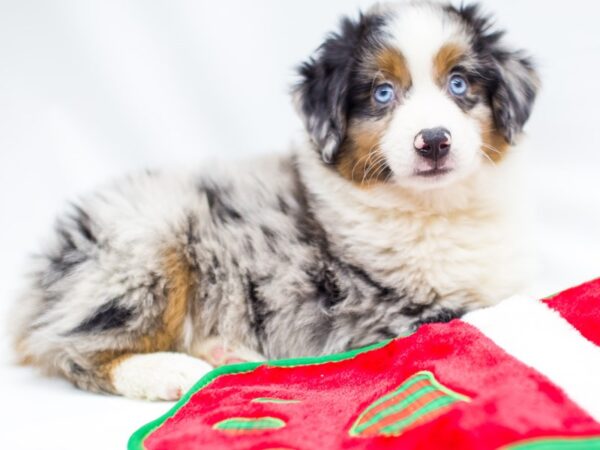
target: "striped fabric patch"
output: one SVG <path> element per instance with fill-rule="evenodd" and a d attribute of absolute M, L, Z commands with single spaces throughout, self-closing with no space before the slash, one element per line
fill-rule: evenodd
<path fill-rule="evenodd" d="M 271 417 L 249 418 L 235 417 L 233 418 L 225 419 L 213 425 L 213 429 L 230 432 L 248 432 L 268 430 L 283 428 L 285 426 L 285 422 L 280 419 Z"/>
<path fill-rule="evenodd" d="M 470 399 L 447 388 L 439 383 L 431 372 L 423 371 L 415 374 L 407 379 L 396 389 L 372 403 L 358 418 L 350 430 L 350 435 L 354 436 L 367 437 L 377 435 L 396 436 L 407 430 L 423 424 L 441 415 L 451 408 L 454 403 L 469 401 Z"/>

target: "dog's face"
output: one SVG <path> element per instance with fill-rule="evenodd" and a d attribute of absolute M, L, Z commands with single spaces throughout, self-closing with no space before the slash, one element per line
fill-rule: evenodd
<path fill-rule="evenodd" d="M 467 6 L 459 9 L 437 3 L 419 2 L 380 5 L 355 20 L 344 19 L 339 33 L 330 35 L 314 57 L 300 68 L 301 81 L 295 91 L 296 100 L 312 141 L 326 163 L 330 164 L 344 177 L 362 186 L 369 186 L 378 183 L 391 183 L 417 189 L 430 189 L 447 185 L 471 175 L 483 164 L 498 164 L 520 133 L 529 116 L 536 95 L 538 80 L 531 63 L 522 53 L 505 48 L 501 33 L 493 30 L 488 19 L 480 14 L 478 6 Z"/>

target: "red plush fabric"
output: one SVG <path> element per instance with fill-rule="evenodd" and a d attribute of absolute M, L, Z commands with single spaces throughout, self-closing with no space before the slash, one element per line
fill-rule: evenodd
<path fill-rule="evenodd" d="M 597 345 L 600 345 L 600 279 L 566 291 L 554 297 L 547 300 L 547 304 L 558 312 L 579 331 L 583 336 Z"/>
<path fill-rule="evenodd" d="M 216 449 L 428 449 L 494 449 L 529 438 L 559 436 L 600 436 L 600 425 L 543 376 L 507 354 L 476 329 L 458 320 L 449 324 L 425 326 L 411 336 L 395 340 L 382 348 L 363 353 L 344 361 L 292 367 L 261 366 L 247 373 L 221 376 L 197 392 L 162 425 L 148 434 L 143 441 L 143 448 L 151 450 Z M 468 397 L 471 401 L 457 401 L 431 413 L 421 404 L 412 405 L 411 413 L 423 411 L 417 424 L 394 436 L 370 435 L 352 435 L 351 429 L 361 414 L 374 402 L 392 392 L 422 371 L 429 371 L 442 386 L 424 399 L 439 399 L 449 392 Z M 264 423 L 283 421 L 286 425 L 271 429 L 233 432 L 224 428 L 232 418 L 263 419 Z M 399 404 L 414 391 L 432 383 L 421 381 L 394 400 L 387 398 L 367 418 L 387 406 Z M 569 295 L 555 298 L 551 303 L 569 317 Z M 282 403 L 252 401 L 258 398 L 274 398 L 297 401 Z M 600 332 L 585 328 L 590 338 L 599 338 Z M 592 286 L 590 292 L 597 296 L 600 288 Z"/>

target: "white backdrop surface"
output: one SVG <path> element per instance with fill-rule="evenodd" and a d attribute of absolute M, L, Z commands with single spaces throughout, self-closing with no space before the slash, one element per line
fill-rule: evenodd
<path fill-rule="evenodd" d="M 271 151 L 284 151 L 299 126 L 288 97 L 289 86 L 294 80 L 294 67 L 317 47 L 325 33 L 334 27 L 341 13 L 355 14 L 359 6 L 371 5 L 372 1 L 345 0 L 113 1 L 63 1 L 0 0 L 0 321 L 9 321 L 7 307 L 13 302 L 27 259 L 65 201 L 115 176 L 140 168 L 198 164 L 206 157 L 232 158 Z M 590 0 L 548 2 L 541 0 L 487 0 L 484 4 L 510 32 L 510 40 L 530 50 L 537 58 L 545 85 L 528 129 L 529 141 L 527 172 L 535 217 L 535 242 L 542 263 L 534 288 L 541 296 L 600 275 L 600 86 L 597 79 L 600 68 L 600 3 Z M 7 338 L 2 334 L 0 349 L 1 448 L 17 450 L 123 449 L 130 432 L 165 411 L 169 406 L 80 393 L 61 380 L 44 379 L 30 369 L 11 366 Z"/>

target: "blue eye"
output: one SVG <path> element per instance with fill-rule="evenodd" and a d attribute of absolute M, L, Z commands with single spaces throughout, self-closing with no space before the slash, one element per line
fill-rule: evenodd
<path fill-rule="evenodd" d="M 463 76 L 459 75 L 453 75 L 449 81 L 449 89 L 451 93 L 455 96 L 463 96 L 467 93 L 468 87 L 468 82 Z"/>
<path fill-rule="evenodd" d="M 373 96 L 376 102 L 383 105 L 390 103 L 395 97 L 394 89 L 392 85 L 387 83 L 377 86 L 373 94 Z"/>

